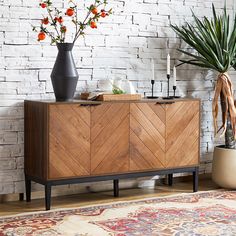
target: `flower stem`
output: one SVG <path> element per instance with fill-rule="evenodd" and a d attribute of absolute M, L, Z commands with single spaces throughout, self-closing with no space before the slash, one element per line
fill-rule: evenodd
<path fill-rule="evenodd" d="M 81 27 L 80 28 L 78 31 L 77 30 L 73 41 L 73 45 L 77 39 L 78 39 L 82 32 Z M 86 16 L 82 24 L 83 28 L 88 22 L 87 19 L 88 19 L 91 13 L 90 9 Z M 101 3 L 96 6 L 96 0 L 95 0 L 93 5 L 97 7 L 98 7 L 104 3 Z"/>
<path fill-rule="evenodd" d="M 49 15 L 53 25 L 56 31 L 60 41 L 61 43 L 61 37 L 56 25 L 56 23 L 55 23 L 50 10 L 47 6 L 47 11 Z"/>

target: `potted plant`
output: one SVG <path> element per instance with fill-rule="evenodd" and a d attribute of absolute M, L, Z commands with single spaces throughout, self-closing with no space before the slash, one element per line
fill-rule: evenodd
<path fill-rule="evenodd" d="M 212 175 L 214 181 L 220 186 L 230 188 L 236 188 L 236 180 L 235 176 L 236 170 L 236 143 L 235 139 L 236 135 L 236 110 L 234 102 L 233 87 L 232 82 L 227 72 L 228 72 L 231 67 L 235 67 L 236 43 L 236 18 L 234 15 L 234 21 L 231 27 L 229 14 L 227 13 L 226 6 L 224 8 L 223 13 L 217 15 L 214 5 L 212 5 L 213 16 L 210 20 L 207 16 L 201 19 L 193 13 L 194 24 L 187 23 L 183 26 L 179 27 L 175 25 L 171 25 L 172 29 L 176 32 L 178 36 L 192 48 L 195 52 L 190 52 L 187 50 L 177 49 L 189 57 L 191 57 L 187 60 L 179 60 L 183 63 L 185 63 L 213 70 L 218 72 L 216 83 L 212 109 L 213 111 L 213 115 L 215 134 L 219 133 L 225 137 L 225 145 L 219 146 L 214 148 Z M 221 110 L 222 114 L 222 124 L 219 128 L 217 124 L 218 110 L 218 99 L 220 99 Z"/>
<path fill-rule="evenodd" d="M 51 78 L 55 96 L 57 101 L 67 101 L 72 100 L 75 92 L 78 79 L 78 75 L 72 54 L 72 49 L 77 39 L 85 34 L 86 27 L 90 27 L 96 30 L 99 19 L 107 17 L 111 14 L 111 10 L 105 10 L 107 0 L 94 0 L 93 4 L 88 6 L 86 14 L 80 9 L 77 3 L 72 0 L 68 0 L 68 7 L 64 10 L 54 7 L 51 0 L 44 0 L 39 5 L 43 11 L 43 17 L 40 22 L 40 26 L 38 27 L 33 26 L 34 31 L 38 32 L 38 41 L 44 41 L 47 35 L 51 40 L 51 44 L 56 43 L 59 52 L 58 53 L 56 61 L 51 74 Z M 70 23 L 74 28 L 73 36 L 70 43 L 67 38 L 69 25 Z M 83 19 L 79 16 L 84 16 Z"/>

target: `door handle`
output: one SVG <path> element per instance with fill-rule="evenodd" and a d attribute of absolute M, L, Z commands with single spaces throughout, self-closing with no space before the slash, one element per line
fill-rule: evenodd
<path fill-rule="evenodd" d="M 79 105 L 83 107 L 87 107 L 98 106 L 102 104 L 100 103 L 96 104 L 81 104 Z"/>
<path fill-rule="evenodd" d="M 161 102 L 156 102 L 156 105 L 160 104 L 158 105 L 165 104 L 174 104 L 176 102 L 174 101 L 159 101 Z"/>

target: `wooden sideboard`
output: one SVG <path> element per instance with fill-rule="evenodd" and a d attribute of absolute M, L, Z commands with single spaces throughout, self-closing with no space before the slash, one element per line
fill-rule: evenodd
<path fill-rule="evenodd" d="M 31 181 L 45 185 L 45 198 L 46 210 L 50 209 L 51 195 L 51 187 L 57 185 L 97 181 L 114 180 L 114 195 L 119 196 L 118 184 L 120 179 L 147 176 L 152 176 L 160 174 L 168 174 L 170 186 L 172 182 L 173 173 L 189 172 L 193 173 L 193 190 L 197 192 L 198 180 L 200 125 L 200 99 L 179 99 L 177 100 L 151 100 L 104 102 L 82 101 L 64 102 L 42 101 L 25 101 L 25 168 L 26 200 L 31 201 Z"/>

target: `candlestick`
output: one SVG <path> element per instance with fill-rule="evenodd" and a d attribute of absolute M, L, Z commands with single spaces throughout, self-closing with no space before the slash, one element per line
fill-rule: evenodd
<path fill-rule="evenodd" d="M 164 99 L 172 99 L 172 97 L 170 95 L 170 76 L 171 75 L 167 74 L 167 97 L 161 97 Z"/>
<path fill-rule="evenodd" d="M 152 58 L 152 80 L 155 80 L 155 69 L 154 60 Z"/>
<path fill-rule="evenodd" d="M 174 99 L 176 96 L 176 92 L 177 86 L 173 86 L 174 96 L 173 95 Z"/>
<path fill-rule="evenodd" d="M 176 67 L 174 65 L 173 70 L 173 86 L 176 86 Z"/>
<path fill-rule="evenodd" d="M 170 56 L 168 53 L 167 58 L 167 75 L 170 75 Z"/>
<path fill-rule="evenodd" d="M 154 94 L 154 86 L 155 80 L 151 80 L 152 88 L 152 98 Z"/>
<path fill-rule="evenodd" d="M 170 93 L 169 85 L 170 83 L 170 76 L 171 75 L 167 74 L 167 97 L 170 97 L 169 93 Z"/>
<path fill-rule="evenodd" d="M 181 98 L 181 96 L 176 96 L 176 94 L 177 86 L 173 86 L 173 92 L 174 90 L 173 96 L 170 97 L 176 99 Z"/>
<path fill-rule="evenodd" d="M 148 99 L 156 99 L 159 97 L 155 96 L 154 95 L 154 88 L 155 80 L 151 80 L 151 87 L 152 85 L 151 90 L 152 95 L 151 96 L 147 96 Z"/>

